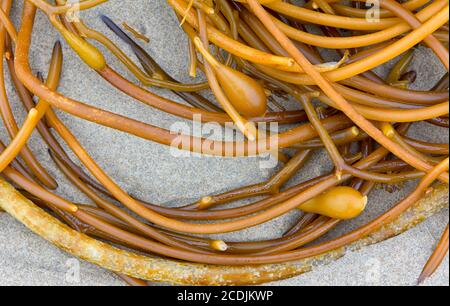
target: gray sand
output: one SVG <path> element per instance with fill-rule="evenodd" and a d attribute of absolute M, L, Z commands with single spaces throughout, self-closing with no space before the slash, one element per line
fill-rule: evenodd
<path fill-rule="evenodd" d="M 275 169 L 261 170 L 258 158 L 231 159 L 193 156 L 182 158 L 172 156 L 167 147 L 133 137 L 60 113 L 61 117 L 95 159 L 123 188 L 139 198 L 164 205 L 178 205 L 190 202 L 204 195 L 212 194 L 235 187 L 262 181 L 271 176 Z M 348 255 L 332 264 L 318 268 L 308 274 L 273 284 L 285 285 L 414 285 L 418 275 L 448 221 L 448 210 L 431 218 L 416 228 L 400 236 L 385 242 Z M 84 262 L 80 263 L 81 275 L 79 280 L 71 278 L 69 273 L 77 262 L 72 258 L 35 235 L 6 214 L 0 214 L 0 285 L 123 285 L 122 281 L 110 272 Z M 123 5 L 121 1 L 112 1 L 82 15 L 89 25 L 113 37 L 99 19 L 99 14 L 106 14 L 119 23 L 126 21 L 151 38 L 151 43 L 144 46 L 165 69 L 176 79 L 187 82 L 193 82 L 187 74 L 186 40 L 165 0 L 147 1 L 133 1 L 133 5 Z M 65 66 L 60 91 L 66 95 L 99 107 L 168 129 L 176 123 L 180 123 L 180 119 L 145 106 L 115 90 L 90 70 L 64 44 Z M 35 71 L 46 71 L 49 63 L 51 46 L 59 35 L 49 27 L 46 17 L 39 13 L 37 20 L 31 55 L 31 65 Z M 75 202 L 89 203 L 87 199 L 70 186 L 53 164 L 41 140 L 35 134 L 30 143 L 31 148 L 60 184 L 57 193 Z M 246 240 L 266 239 L 279 235 L 295 221 L 295 212 L 253 229 L 231 234 L 225 237 L 230 240 Z M 377 189 L 371 199 L 370 208 L 360 218 L 335 230 L 335 235 L 368 221 L 385 210 L 406 194 L 406 190 L 390 194 Z M 443 73 L 441 66 L 430 60 L 431 53 L 423 48 L 418 48 L 414 65 L 420 71 L 416 87 L 426 89 L 436 82 Z M 317 153 L 306 167 L 289 184 L 326 172 L 331 168 L 325 153 Z M 422 123 L 413 127 L 412 134 L 422 139 L 445 142 L 449 133 Z M 444 264 L 427 285 L 449 285 L 449 264 L 447 256 Z M 22 123 L 25 114 L 8 82 L 8 90 L 18 121 Z M 108 61 L 116 70 L 125 71 L 117 61 L 110 57 Z M 178 101 L 175 96 L 162 90 L 152 89 L 156 93 Z M 8 138 L 4 129 L 0 128 L 1 139 L 7 142 Z M 13 12 L 16 17 L 21 13 L 16 3 Z M 124 73 L 129 79 L 134 80 L 132 75 Z"/>

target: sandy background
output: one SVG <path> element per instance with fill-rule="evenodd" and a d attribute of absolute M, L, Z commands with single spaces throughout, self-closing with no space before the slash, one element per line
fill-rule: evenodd
<path fill-rule="evenodd" d="M 260 170 L 258 158 L 231 159 L 193 156 L 184 159 L 171 156 L 169 149 L 163 146 L 127 135 L 60 113 L 61 117 L 95 159 L 123 188 L 139 198 L 164 205 L 173 206 L 191 202 L 204 195 L 212 194 L 235 187 L 264 181 L 277 170 Z M 356 253 L 350 253 L 340 260 L 302 276 L 276 283 L 273 285 L 414 285 L 421 269 L 429 256 L 448 220 L 448 211 L 444 211 L 403 235 Z M 80 280 L 74 282 L 66 275 L 74 263 L 72 258 L 35 235 L 6 214 L 0 214 L 0 285 L 123 285 L 124 283 L 111 273 L 87 263 L 80 263 Z M 87 24 L 114 38 L 113 34 L 101 23 L 99 16 L 105 14 L 111 17 L 119 24 L 124 21 L 137 28 L 152 40 L 143 47 L 174 77 L 185 82 L 193 82 L 187 75 L 186 41 L 171 10 L 163 0 L 133 1 L 126 5 L 121 1 L 113 1 L 81 15 Z M 147 107 L 117 91 L 91 71 L 64 45 L 64 70 L 60 91 L 66 95 L 81 101 L 168 129 L 180 119 Z M 43 14 L 38 14 L 30 61 L 34 71 L 46 71 L 49 63 L 51 46 L 59 38 Z M 330 236 L 338 234 L 374 218 L 404 196 L 409 186 L 404 190 L 391 194 L 379 189 L 372 195 L 368 211 L 358 219 L 336 229 Z M 87 199 L 67 183 L 63 176 L 54 166 L 41 140 L 36 136 L 29 142 L 32 149 L 60 184 L 57 193 L 75 202 L 88 203 Z M 293 223 L 298 215 L 294 212 L 254 229 L 231 234 L 225 237 L 230 240 L 267 239 L 281 234 Z M 430 88 L 444 73 L 440 65 L 433 60 L 433 55 L 423 48 L 418 48 L 413 65 L 420 73 L 415 87 L 423 89 Z M 331 170 L 325 153 L 319 151 L 289 185 Z M 413 126 L 411 133 L 419 138 L 443 142 L 448 141 L 448 132 L 423 124 Z M 449 266 L 448 255 L 443 265 L 427 285 L 449 285 Z M 8 93 L 20 124 L 25 115 L 15 94 L 7 83 Z M 109 56 L 108 61 L 114 68 L 123 72 L 130 80 L 135 79 L 116 61 Z M 157 93 L 178 101 L 176 96 L 162 90 L 151 89 Z M 20 16 L 20 4 L 16 2 L 13 11 L 14 16 Z M 0 127 L 0 136 L 3 141 L 8 142 L 7 133 Z"/>

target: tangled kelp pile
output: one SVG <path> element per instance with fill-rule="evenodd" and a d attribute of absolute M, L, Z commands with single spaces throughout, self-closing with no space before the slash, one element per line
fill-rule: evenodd
<path fill-rule="evenodd" d="M 201 69 L 208 78 L 208 83 L 180 84 L 168 76 L 146 52 L 128 37 L 107 17 L 102 18 L 111 29 L 131 46 L 142 67 L 138 66 L 104 35 L 65 15 L 73 10 L 73 6 L 60 1 L 54 7 L 43 1 L 26 1 L 19 32 L 14 29 L 7 16 L 11 1 L 3 1 L 3 51 L 18 92 L 29 114 L 24 126 L 19 130 L 5 98 L 1 113 L 13 140 L 1 155 L 0 163 L 4 175 L 18 187 L 27 198 L 47 209 L 80 232 L 137 250 L 190 262 L 232 266 L 250 265 L 249 269 L 271 268 L 275 264 L 314 258 L 360 242 L 392 222 L 402 222 L 400 216 L 426 194 L 435 194 L 428 186 L 437 179 L 446 184 L 448 180 L 447 165 L 448 145 L 425 142 L 405 135 L 412 123 L 424 121 L 448 128 L 448 80 L 445 76 L 434 89 L 426 92 L 409 90 L 408 85 L 414 81 L 414 71 L 407 71 L 412 48 L 419 42 L 429 46 L 448 69 L 448 52 L 441 34 L 446 31 L 448 1 L 409 1 L 402 6 L 394 1 L 381 1 L 380 21 L 374 22 L 366 20 L 366 9 L 323 1 L 316 1 L 302 7 L 280 1 L 250 1 L 239 3 L 231 1 L 169 1 L 190 41 L 192 76 Z M 134 199 L 118 186 L 93 160 L 70 131 L 53 111 L 54 107 L 84 119 L 170 146 L 177 137 L 183 137 L 179 148 L 217 156 L 242 156 L 291 148 L 296 152 L 292 158 L 281 152 L 280 159 L 286 166 L 268 182 L 201 199 L 197 202 L 180 208 L 165 208 Z M 187 120 L 200 113 L 205 122 L 234 122 L 248 140 L 240 142 L 222 142 L 183 136 L 75 101 L 56 92 L 62 65 L 62 50 L 56 43 L 46 82 L 32 73 L 27 61 L 36 7 L 46 13 L 51 23 L 85 63 L 116 88 L 148 105 Z M 370 201 L 367 197 L 376 184 L 391 184 L 422 178 L 415 191 L 390 211 L 359 229 L 333 240 L 318 244 L 311 244 L 344 220 L 358 216 Z M 52 193 L 57 184 L 39 163 L 25 144 L 35 127 L 46 142 L 56 163 L 72 182 L 96 204 L 97 208 L 68 202 Z M 296 208 L 306 211 L 294 228 L 282 237 L 267 241 L 233 243 L 192 236 L 196 234 L 217 234 L 245 229 L 271 220 Z M 313 151 L 325 148 L 336 168 L 331 174 L 312 179 L 285 190 L 280 189 L 305 163 Z M 158 277 L 125 269 L 125 265 L 113 265 L 80 253 L 80 245 L 61 245 L 74 233 L 58 227 L 61 240 L 54 242 L 74 253 L 119 272 L 154 280 Z M 134 85 L 106 64 L 106 58 L 88 40 L 100 42 L 133 73 L 142 85 Z M 290 96 L 300 103 L 299 111 L 271 111 L 270 96 L 280 93 Z M 274 137 L 264 137 L 254 123 L 263 121 L 282 124 L 295 123 L 299 125 Z M 48 240 L 55 229 L 54 219 L 48 220 L 37 229 L 31 222 L 37 222 L 40 212 L 31 209 L 27 224 Z M 171 90 L 193 106 L 188 107 L 155 95 L 142 86 L 157 86 Z M 400 55 L 401 59 L 385 81 L 370 71 Z M 238 199 L 266 195 L 265 199 L 240 207 L 216 210 L 212 208 Z M 52 133 L 62 138 L 96 180 L 89 176 L 70 159 Z M 330 63 L 323 59 L 320 51 L 325 48 L 342 51 L 342 61 Z M 392 235 L 421 219 L 429 209 L 422 207 L 414 217 L 384 236 Z M 229 282 L 258 283 L 271 277 L 234 277 Z M 197 93 L 210 88 L 220 104 L 215 104 Z M 298 273 L 301 269 L 286 269 L 284 273 L 270 273 L 273 279 Z M 88 9 L 104 1 L 81 1 L 77 9 Z M 442 256 L 434 256 L 423 275 L 432 272 Z M 19 217 L 26 209 L 16 210 L 3 204 L 7 211 Z M 448 245 L 445 236 L 436 253 L 441 255 Z M 210 41 L 219 49 L 213 56 L 206 47 Z M 308 32 L 312 23 L 324 33 L 319 35 Z M 142 218 L 137 218 L 115 204 L 115 200 Z M 318 100 L 329 107 L 314 108 L 311 100 Z M 103 259 L 118 255 L 109 248 Z M 186 221 L 206 220 L 219 222 L 205 224 Z M 217 277 L 211 283 L 227 283 Z M 211 265 L 212 272 L 221 268 Z M 198 59 L 198 52 L 203 56 L 203 62 Z M 33 95 L 40 99 L 35 105 Z"/>

